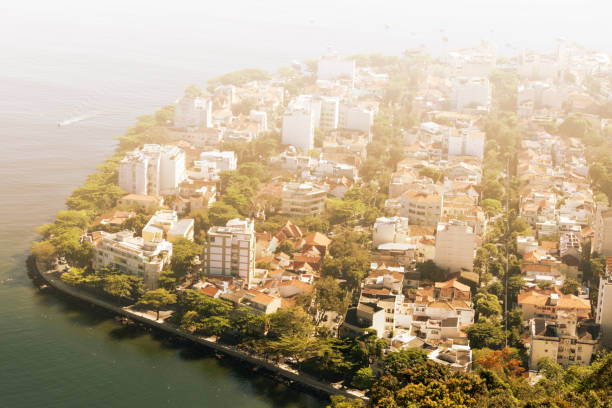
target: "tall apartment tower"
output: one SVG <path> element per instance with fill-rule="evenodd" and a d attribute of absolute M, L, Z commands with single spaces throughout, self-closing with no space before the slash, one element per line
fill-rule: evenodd
<path fill-rule="evenodd" d="M 119 186 L 128 193 L 156 196 L 175 193 L 179 184 L 185 177 L 185 152 L 178 147 L 169 145 L 162 146 L 155 144 L 145 144 L 142 149 L 137 149 L 128 153 L 119 163 Z"/>
<path fill-rule="evenodd" d="M 440 222 L 437 227 L 436 242 L 435 263 L 440 267 L 455 272 L 462 270 L 473 271 L 473 262 L 476 251 L 476 237 L 472 228 L 463 221 L 456 220 L 452 220 L 447 223 Z"/>
<path fill-rule="evenodd" d="M 208 231 L 207 238 L 203 252 L 203 271 L 205 275 L 224 277 L 234 277 L 243 280 L 245 285 L 248 286 L 253 275 L 255 264 L 255 243 L 254 220 L 248 219 L 235 219 L 229 220 L 225 226 L 217 226 L 211 227 Z"/>
<path fill-rule="evenodd" d="M 302 150 L 305 154 L 314 147 L 314 131 L 316 122 L 315 111 L 312 109 L 310 100 L 302 99 L 304 100 L 294 100 L 286 111 L 283 116 L 282 129 L 282 144 L 291 145 Z"/>

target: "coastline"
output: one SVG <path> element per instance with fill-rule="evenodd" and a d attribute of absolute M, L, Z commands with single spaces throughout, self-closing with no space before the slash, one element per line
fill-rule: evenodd
<path fill-rule="evenodd" d="M 370 399 L 358 391 L 344 388 L 336 388 L 330 383 L 323 382 L 307 374 L 298 371 L 288 366 L 274 363 L 267 360 L 236 349 L 233 347 L 217 343 L 213 340 L 187 333 L 169 324 L 150 317 L 143 313 L 139 313 L 117 306 L 97 297 L 76 288 L 70 286 L 61 280 L 57 271 L 43 270 L 37 259 L 33 256 L 32 272 L 46 284 L 59 292 L 72 298 L 101 308 L 112 314 L 127 318 L 151 328 L 157 329 L 195 344 L 206 347 L 212 350 L 253 366 L 267 371 L 272 374 L 281 376 L 292 386 L 296 384 L 304 388 L 327 396 L 336 395 L 360 399 L 367 403 Z"/>

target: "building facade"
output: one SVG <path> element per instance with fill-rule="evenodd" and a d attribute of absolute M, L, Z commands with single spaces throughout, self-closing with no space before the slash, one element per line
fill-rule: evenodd
<path fill-rule="evenodd" d="M 208 231 L 203 253 L 203 274 L 213 276 L 235 277 L 241 279 L 247 287 L 253 275 L 255 267 L 255 243 L 254 220 L 248 219 L 235 219 L 229 220 L 225 226 L 221 227 L 217 226 L 211 227 Z"/>
<path fill-rule="evenodd" d="M 296 217 L 305 217 L 322 215 L 325 210 L 325 204 L 327 199 L 327 195 L 326 191 L 309 183 L 284 183 L 281 194 L 281 213 Z"/>
<path fill-rule="evenodd" d="M 461 77 L 454 80 L 452 88 L 451 104 L 454 110 L 461 111 L 470 108 L 484 107 L 488 110 L 491 103 L 491 88 L 489 80 L 484 77 Z"/>
<path fill-rule="evenodd" d="M 145 144 L 142 149 L 137 149 L 128 153 L 119 163 L 119 187 L 129 193 L 156 196 L 176 193 L 179 183 L 185 179 L 186 170 L 185 163 L 185 152 L 176 146 L 168 145 Z"/>
<path fill-rule="evenodd" d="M 290 106 L 283 116 L 282 129 L 282 144 L 293 146 L 300 149 L 304 152 L 309 152 L 314 146 L 315 112 L 308 106 Z"/>
<path fill-rule="evenodd" d="M 176 101 L 174 105 L 174 127 L 177 128 L 197 127 L 204 128 L 212 128 L 212 103 L 210 99 L 204 98 L 196 98 L 188 96 L 184 96 L 184 97 Z"/>
<path fill-rule="evenodd" d="M 612 257 L 607 257 L 606 270 L 605 275 L 600 278 L 597 304 L 595 310 L 596 323 L 600 325 L 602 332 L 602 345 L 609 348 L 612 348 Z"/>
<path fill-rule="evenodd" d="M 123 231 L 113 234 L 101 231 L 99 237 L 93 242 L 93 268 L 97 270 L 106 267 L 116 268 L 125 273 L 135 275 L 143 278 L 145 287 L 148 290 L 157 288 L 159 275 L 166 265 L 170 263 L 172 252 L 172 244 L 162 239 L 157 239 L 153 241 L 147 241 L 140 237 L 134 237 L 132 231 Z"/>
<path fill-rule="evenodd" d="M 463 270 L 473 271 L 473 262 L 476 250 L 476 237 L 472 228 L 468 226 L 466 222 L 456 220 L 452 220 L 447 223 L 439 223 L 437 227 L 435 261 L 436 265 L 444 269 L 448 269 L 452 272 Z"/>
<path fill-rule="evenodd" d="M 612 209 L 604 205 L 598 205 L 596 211 L 594 230 L 595 234 L 593 241 L 592 251 L 604 256 L 612 256 Z"/>

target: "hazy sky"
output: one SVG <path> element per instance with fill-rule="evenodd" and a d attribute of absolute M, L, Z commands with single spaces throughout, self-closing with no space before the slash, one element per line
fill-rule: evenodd
<path fill-rule="evenodd" d="M 503 55 L 514 55 L 524 47 L 550 52 L 554 50 L 556 37 L 563 36 L 586 46 L 612 52 L 611 7 L 607 1 L 529 0 L 454 0 L 450 1 L 328 0 L 221 0 L 173 1 L 88 0 L 0 1 L 0 49 L 3 60 L 0 66 L 0 77 L 68 82 L 90 74 L 86 81 L 103 77 L 133 82 L 135 69 L 166 69 L 174 74 L 195 69 L 211 73 L 250 66 L 272 69 L 295 59 L 313 58 L 326 52 L 329 44 L 342 54 L 369 52 L 398 54 L 403 50 L 424 44 L 428 52 L 438 55 L 449 50 L 472 45 L 482 38 L 493 40 Z"/>
<path fill-rule="evenodd" d="M 297 49 L 308 39 L 296 37 L 292 34 L 306 28 L 334 33 L 337 29 L 361 39 L 369 46 L 366 36 L 384 29 L 385 23 L 390 25 L 389 30 L 399 37 L 414 34 L 415 39 L 431 41 L 440 35 L 439 29 L 443 28 L 450 41 L 487 35 L 504 39 L 522 45 L 531 37 L 535 46 L 544 46 L 560 35 L 598 46 L 608 44 L 611 32 L 610 25 L 610 3 L 606 1 L 522 0 L 507 1 L 485 0 L 438 1 L 374 0 L 369 1 L 351 0 L 293 0 L 151 1 L 110 0 L 98 1 L 48 0 L 3 1 L 0 7 L 0 45 L 9 49 L 51 47 L 59 49 L 70 46 L 125 47 L 130 49 L 184 39 L 203 39 L 209 36 L 233 36 L 248 42 L 251 37 L 261 42 L 294 40 Z M 340 46 L 357 46 L 347 43 L 342 36 Z M 330 35 L 329 41 L 334 43 L 334 36 Z"/>

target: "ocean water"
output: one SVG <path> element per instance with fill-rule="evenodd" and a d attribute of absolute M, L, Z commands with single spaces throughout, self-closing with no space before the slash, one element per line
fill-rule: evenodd
<path fill-rule="evenodd" d="M 572 15 L 573 2 L 495 2 L 471 1 L 458 6 L 453 2 L 431 2 L 416 8 L 411 2 L 279 1 L 174 2 L 162 4 L 141 1 L 121 2 L 98 2 L 63 0 L 48 2 L 27 0 L 0 4 L 0 407 L 230 407 L 324 407 L 325 401 L 287 387 L 243 367 L 189 347 L 178 347 L 148 333 L 126 330 L 106 315 L 35 290 L 26 273 L 25 262 L 31 242 L 36 239 L 35 227 L 50 221 L 64 206 L 65 197 L 114 150 L 114 137 L 122 134 L 138 115 L 151 113 L 157 108 L 173 101 L 189 83 L 205 84 L 207 78 L 235 69 L 257 67 L 273 70 L 296 59 L 313 58 L 326 52 L 329 46 L 344 54 L 379 52 L 393 54 L 424 44 L 431 53 L 440 54 L 450 48 L 468 46 L 484 36 L 498 41 L 501 52 L 511 53 L 519 46 L 552 50 L 557 34 L 604 47 L 607 12 L 578 17 Z M 533 15 L 520 11 L 529 4 Z M 71 122 L 59 129 L 57 121 Z"/>

